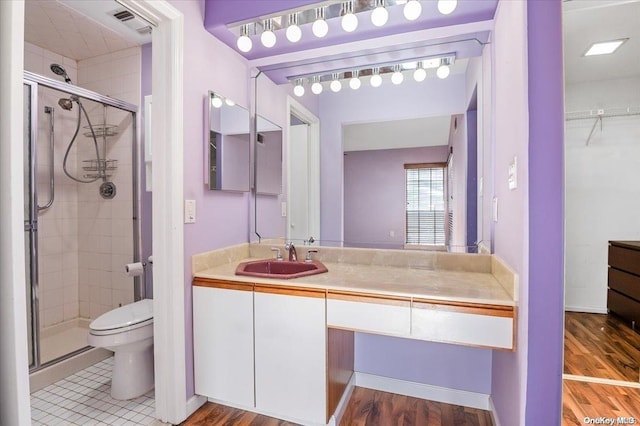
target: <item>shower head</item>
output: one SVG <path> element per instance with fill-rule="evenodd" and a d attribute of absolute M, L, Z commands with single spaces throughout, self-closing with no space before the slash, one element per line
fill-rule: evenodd
<path fill-rule="evenodd" d="M 59 106 L 66 110 L 70 111 L 72 109 L 73 105 L 72 99 L 68 98 L 60 98 L 58 102 Z"/>
<path fill-rule="evenodd" d="M 71 83 L 71 80 L 63 66 L 54 63 L 50 65 L 50 69 L 56 74 L 64 77 L 65 78 L 65 82 L 70 83 Z"/>

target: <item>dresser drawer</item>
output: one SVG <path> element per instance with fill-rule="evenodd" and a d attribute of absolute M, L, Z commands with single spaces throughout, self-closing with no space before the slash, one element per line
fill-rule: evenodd
<path fill-rule="evenodd" d="M 608 293 L 607 307 L 610 311 L 615 313 L 628 320 L 633 321 L 640 327 L 640 302 L 634 300 L 609 288 Z"/>
<path fill-rule="evenodd" d="M 611 245 L 609 247 L 609 265 L 614 268 L 622 270 L 640 276 L 640 251 L 630 249 Z"/>
<path fill-rule="evenodd" d="M 609 267 L 608 274 L 608 286 L 609 288 L 632 298 L 640 302 L 640 277 L 615 269 Z"/>

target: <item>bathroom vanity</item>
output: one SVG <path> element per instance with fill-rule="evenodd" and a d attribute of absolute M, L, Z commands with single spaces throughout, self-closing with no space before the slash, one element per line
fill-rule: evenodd
<path fill-rule="evenodd" d="M 515 349 L 516 305 L 513 293 L 516 276 L 493 256 L 479 255 L 319 247 L 318 258 L 328 267 L 328 272 L 289 280 L 262 278 L 235 275 L 236 266 L 243 261 L 268 258 L 270 246 L 248 244 L 194 256 L 193 306 L 194 328 L 195 390 L 214 401 L 306 424 L 332 424 L 337 420 L 334 415 L 341 400 L 348 397 L 354 369 L 354 331 L 414 339 L 511 351 Z"/>

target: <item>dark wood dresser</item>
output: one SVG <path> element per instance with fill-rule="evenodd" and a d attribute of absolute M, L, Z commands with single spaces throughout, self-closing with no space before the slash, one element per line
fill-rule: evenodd
<path fill-rule="evenodd" d="M 607 306 L 608 310 L 629 321 L 632 328 L 640 331 L 640 241 L 610 241 L 608 255 L 608 295 Z"/>

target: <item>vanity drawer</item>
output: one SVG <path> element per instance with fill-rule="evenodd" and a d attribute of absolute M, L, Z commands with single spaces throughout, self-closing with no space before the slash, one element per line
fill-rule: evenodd
<path fill-rule="evenodd" d="M 636 300 L 640 301 L 640 277 L 616 269 L 610 268 L 608 270 L 608 284 L 609 288 L 632 298 Z"/>
<path fill-rule="evenodd" d="M 640 276 L 640 251 L 628 248 L 612 245 L 609 246 L 608 260 L 611 267 L 625 271 Z"/>
<path fill-rule="evenodd" d="M 407 298 L 374 295 L 346 292 L 335 292 L 329 291 L 327 295 L 327 326 L 337 328 L 399 336 L 410 336 L 411 300 Z"/>
<path fill-rule="evenodd" d="M 515 346 L 514 341 L 515 312 L 513 307 L 487 305 L 474 307 L 461 304 L 421 300 L 414 300 L 412 308 L 412 323 L 411 336 L 417 339 L 474 346 L 514 350 Z"/>

